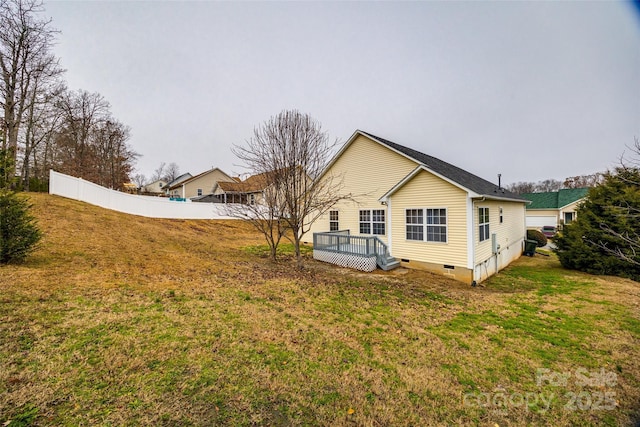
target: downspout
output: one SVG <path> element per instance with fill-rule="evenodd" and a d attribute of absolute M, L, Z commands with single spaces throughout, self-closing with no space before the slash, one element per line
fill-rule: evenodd
<path fill-rule="evenodd" d="M 471 233 L 472 256 L 473 274 L 473 279 L 472 286 L 476 286 L 477 282 L 480 278 L 476 278 L 476 266 L 477 268 L 475 256 L 476 252 L 475 235 L 475 229 L 476 225 L 474 221 L 476 209 L 476 202 L 484 202 L 487 198 L 484 196 L 482 196 L 481 200 L 471 200 L 472 202 L 471 222 L 472 226 Z M 479 276 L 481 277 L 481 271 Z"/>
<path fill-rule="evenodd" d="M 391 202 L 390 198 L 387 198 L 386 204 L 387 204 L 387 223 L 388 230 L 387 239 L 387 243 L 389 254 L 390 256 L 394 256 L 392 254 L 392 219 L 391 206 Z"/>

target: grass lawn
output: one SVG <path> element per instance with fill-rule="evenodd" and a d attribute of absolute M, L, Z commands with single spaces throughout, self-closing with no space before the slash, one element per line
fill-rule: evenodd
<path fill-rule="evenodd" d="M 39 249 L 25 264 L 0 267 L 0 425 L 372 425 L 634 425 L 640 418 L 640 284 L 627 280 L 586 275 L 562 269 L 554 256 L 524 257 L 477 289 L 427 272 L 400 270 L 364 274 L 309 260 L 305 271 L 295 271 L 286 246 L 280 262 L 274 265 L 264 255 L 261 238 L 239 221 L 154 220 L 120 214 L 56 196 L 29 195 L 45 237 Z"/>

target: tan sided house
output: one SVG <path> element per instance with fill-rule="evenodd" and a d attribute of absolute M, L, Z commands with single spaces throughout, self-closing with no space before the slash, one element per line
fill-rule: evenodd
<path fill-rule="evenodd" d="M 159 195 L 164 193 L 164 188 L 167 184 L 168 183 L 164 180 L 161 179 L 154 181 L 151 183 L 147 184 L 141 188 L 141 193 L 146 194 L 155 195 Z"/>
<path fill-rule="evenodd" d="M 212 195 L 216 186 L 220 182 L 234 182 L 234 179 L 218 168 L 214 168 L 212 169 L 173 184 L 169 188 L 170 194 L 171 196 L 187 199 L 196 199 L 210 195 Z"/>
<path fill-rule="evenodd" d="M 389 269 L 399 265 L 438 272 L 467 283 L 479 283 L 521 256 L 525 237 L 525 200 L 494 184 L 446 162 L 365 132 L 357 130 L 328 165 L 322 177 L 339 176 L 343 182 L 345 194 L 359 195 L 355 201 L 343 201 L 317 220 L 305 238 L 314 240 L 314 258 L 368 271 L 379 267 Z"/>

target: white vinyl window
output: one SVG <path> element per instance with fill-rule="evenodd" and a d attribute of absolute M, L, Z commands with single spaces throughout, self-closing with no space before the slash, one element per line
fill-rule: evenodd
<path fill-rule="evenodd" d="M 564 223 L 567 224 L 571 223 L 574 219 L 575 215 L 574 216 L 574 212 L 565 212 L 564 215 Z"/>
<path fill-rule="evenodd" d="M 490 223 L 489 214 L 489 208 L 485 207 L 480 207 L 478 211 L 479 223 L 479 241 L 481 242 L 485 240 L 489 239 L 490 228 L 489 221 Z"/>
<path fill-rule="evenodd" d="M 360 234 L 385 235 L 385 210 L 359 210 L 359 230 Z"/>
<path fill-rule="evenodd" d="M 338 231 L 339 229 L 339 214 L 337 210 L 333 210 L 329 212 L 329 230 L 332 231 Z"/>
<path fill-rule="evenodd" d="M 203 190 L 199 188 L 197 190 L 197 196 L 202 196 L 203 192 Z"/>
<path fill-rule="evenodd" d="M 447 243 L 447 208 L 425 208 L 423 209 L 406 209 L 406 239 L 409 240 Z"/>

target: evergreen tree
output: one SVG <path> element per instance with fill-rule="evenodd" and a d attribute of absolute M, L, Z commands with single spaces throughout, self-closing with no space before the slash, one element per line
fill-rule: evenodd
<path fill-rule="evenodd" d="M 19 197 L 10 187 L 13 180 L 7 179 L 6 174 L 0 173 L 0 264 L 22 261 L 34 250 L 42 235 L 35 222 L 35 218 L 29 213 L 30 206 L 25 198 Z M 12 160 L 7 150 L 0 150 L 0 172 L 11 169 Z"/>
<path fill-rule="evenodd" d="M 576 220 L 563 227 L 561 234 L 554 239 L 557 249 L 556 251 L 563 266 L 569 268 L 596 274 L 608 274 L 640 280 L 640 169 L 633 167 L 619 167 L 614 172 L 605 174 L 604 181 L 598 186 L 591 188 L 584 203 L 578 208 Z"/>

